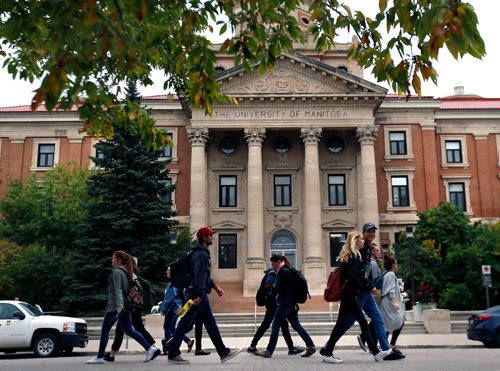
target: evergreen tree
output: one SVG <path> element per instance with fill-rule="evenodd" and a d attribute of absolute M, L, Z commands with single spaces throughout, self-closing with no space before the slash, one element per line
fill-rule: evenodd
<path fill-rule="evenodd" d="M 87 206 L 89 216 L 81 228 L 82 234 L 72 255 L 73 273 L 68 279 L 68 288 L 64 303 L 69 313 L 102 313 L 107 295 L 106 289 L 107 281 L 111 266 L 111 258 L 114 251 L 123 250 L 137 258 L 142 277 L 151 281 L 154 292 L 161 292 L 162 288 L 158 284 L 163 282 L 165 269 L 170 248 L 169 230 L 175 224 L 170 195 L 174 188 L 170 183 L 166 166 L 167 161 L 158 161 L 159 151 L 153 152 L 147 148 L 138 132 L 130 130 L 131 126 L 115 124 L 113 140 L 96 144 L 96 148 L 101 155 L 92 159 L 101 170 L 89 179 L 88 190 L 92 200 Z"/>

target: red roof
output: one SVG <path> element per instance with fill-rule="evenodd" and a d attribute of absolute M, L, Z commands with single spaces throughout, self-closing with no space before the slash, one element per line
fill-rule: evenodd
<path fill-rule="evenodd" d="M 454 97 L 448 98 L 440 98 L 441 102 L 440 109 L 445 110 L 500 110 L 500 98 L 462 97 L 464 98 Z M 0 112 L 8 112 L 12 113 L 31 112 L 31 105 L 25 105 L 23 106 L 0 107 Z M 166 100 L 170 97 L 167 95 L 154 95 L 152 96 L 141 97 L 143 101 L 159 101 Z M 35 112 L 47 112 L 45 105 L 40 105 Z M 389 94 L 385 97 L 392 99 L 396 98 L 405 99 L 393 94 Z M 174 100 L 178 99 L 177 95 L 172 95 L 170 98 Z M 71 112 L 76 112 L 76 106 L 72 106 Z M 411 99 L 419 98 L 412 95 Z M 431 97 L 421 97 L 424 98 L 433 98 Z"/>
<path fill-rule="evenodd" d="M 442 98 L 440 109 L 445 110 L 496 110 L 500 109 L 500 98 Z"/>

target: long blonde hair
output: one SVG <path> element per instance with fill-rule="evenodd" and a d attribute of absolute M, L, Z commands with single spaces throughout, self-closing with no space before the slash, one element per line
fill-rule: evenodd
<path fill-rule="evenodd" d="M 342 263 L 346 263 L 349 259 L 350 255 L 353 254 L 358 257 L 361 257 L 360 251 L 356 247 L 356 243 L 359 238 L 362 237 L 362 233 L 358 231 L 354 231 L 349 233 L 347 238 L 338 257 L 337 256 L 337 261 Z"/>

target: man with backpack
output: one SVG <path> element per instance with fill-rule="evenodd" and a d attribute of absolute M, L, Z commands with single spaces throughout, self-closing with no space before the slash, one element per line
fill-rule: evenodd
<path fill-rule="evenodd" d="M 298 320 L 298 311 L 297 300 L 293 290 L 294 271 L 292 273 L 293 268 L 286 257 L 276 254 L 271 257 L 271 262 L 277 263 L 274 266 L 278 273 L 275 285 L 276 299 L 278 305 L 274 316 L 270 338 L 266 350 L 254 352 L 257 355 L 266 358 L 271 358 L 276 346 L 280 328 L 283 322 L 287 320 L 293 328 L 305 342 L 307 347 L 306 352 L 300 356 L 304 357 L 308 357 L 314 354 L 316 350 L 314 343 L 309 335 Z"/>
<path fill-rule="evenodd" d="M 212 288 L 217 292 L 218 296 L 222 296 L 224 292 L 220 287 L 215 284 L 211 277 L 211 260 L 209 247 L 213 242 L 213 234 L 217 232 L 208 227 L 202 227 L 197 232 L 198 243 L 193 247 L 189 262 L 189 284 L 186 290 L 185 295 L 186 299 L 192 299 L 194 303 L 186 314 L 183 316 L 178 324 L 168 351 L 168 362 L 174 364 L 186 364 L 191 363 L 187 360 L 182 358 L 179 349 L 184 335 L 191 330 L 197 318 L 201 319 L 222 362 L 226 362 L 236 356 L 240 351 L 240 349 L 230 349 L 226 347 L 222 339 L 215 319 L 213 315 L 208 296 Z"/>
<path fill-rule="evenodd" d="M 256 300 L 258 306 L 265 306 L 266 310 L 263 321 L 257 330 L 247 350 L 250 353 L 257 353 L 257 348 L 256 347 L 259 341 L 267 330 L 271 325 L 277 309 L 275 286 L 277 275 L 277 270 L 281 260 L 274 255 L 270 258 L 272 266 L 266 270 L 257 294 Z M 285 341 L 289 349 L 288 354 L 293 355 L 302 353 L 304 350 L 303 348 L 295 347 L 289 331 L 288 321 L 284 320 L 281 324 L 281 330 Z"/>

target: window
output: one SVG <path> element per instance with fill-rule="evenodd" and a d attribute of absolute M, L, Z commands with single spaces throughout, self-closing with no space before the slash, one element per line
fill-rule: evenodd
<path fill-rule="evenodd" d="M 165 194 L 165 200 L 166 198 L 167 202 L 172 202 L 172 195 L 173 189 L 169 188 L 172 184 L 172 179 L 168 178 L 164 180 L 160 182 L 162 182 L 164 187 L 167 192 L 166 196 Z"/>
<path fill-rule="evenodd" d="M 401 132 L 397 131 L 399 132 L 390 132 L 389 134 L 390 150 L 390 154 L 393 155 L 406 155 L 407 153 L 406 136 L 406 132 Z"/>
<path fill-rule="evenodd" d="M 163 157 L 172 158 L 173 154 L 172 152 L 173 139 L 173 135 L 172 133 L 168 133 L 167 136 L 169 138 L 170 142 L 172 145 L 168 145 L 159 147 L 160 154 L 159 157 Z"/>
<path fill-rule="evenodd" d="M 400 160 L 414 161 L 415 157 L 413 153 L 412 140 L 412 129 L 411 125 L 384 125 L 384 148 L 385 152 L 384 159 L 385 161 Z"/>
<path fill-rule="evenodd" d="M 338 266 L 340 263 L 336 260 L 339 255 L 342 249 L 342 247 L 347 237 L 347 233 L 343 232 L 339 232 L 341 233 L 330 233 L 330 265 L 331 267 Z"/>
<path fill-rule="evenodd" d="M 219 234 L 219 269 L 232 269 L 237 268 L 237 238 L 236 234 Z"/>
<path fill-rule="evenodd" d="M 237 143 L 235 139 L 231 137 L 225 137 L 220 140 L 219 145 L 219 149 L 225 154 L 230 154 L 234 153 L 237 149 Z"/>
<path fill-rule="evenodd" d="M 448 202 L 457 206 L 461 210 L 470 216 L 474 215 L 470 201 L 471 199 L 470 193 L 471 181 L 472 176 L 468 174 L 444 174 L 440 177 L 442 177 L 445 190 L 446 197 Z"/>
<path fill-rule="evenodd" d="M 449 199 L 450 203 L 456 206 L 461 210 L 465 212 L 466 210 L 467 212 L 467 207 L 465 195 L 465 184 L 463 183 L 450 183 L 448 184 L 449 194 Z"/>
<path fill-rule="evenodd" d="M 236 207 L 237 203 L 236 190 L 237 180 L 237 176 L 219 176 L 219 207 Z"/>
<path fill-rule="evenodd" d="M 282 154 L 286 153 L 290 150 L 291 146 L 291 142 L 290 141 L 287 137 L 281 136 L 274 139 L 273 144 L 273 149 L 278 153 Z"/>
<path fill-rule="evenodd" d="M 408 176 L 392 176 L 391 179 L 392 192 L 393 202 L 393 207 L 404 207 L 409 206 L 409 197 Z"/>
<path fill-rule="evenodd" d="M 55 148 L 55 144 L 39 144 L 38 149 L 37 163 L 37 167 L 53 167 L 54 165 Z"/>
<path fill-rule="evenodd" d="M 292 206 L 291 193 L 291 175 L 274 175 L 274 206 Z"/>
<path fill-rule="evenodd" d="M 326 144 L 328 149 L 331 153 L 336 154 L 341 153 L 344 148 L 344 142 L 342 138 L 336 135 L 334 135 L 329 137 Z"/>
<path fill-rule="evenodd" d="M 463 161 L 462 156 L 461 141 L 447 141 L 449 140 L 445 141 L 446 153 L 446 162 L 449 163 L 462 163 Z"/>
<path fill-rule="evenodd" d="M 328 175 L 329 195 L 328 193 L 329 201 L 329 206 L 346 206 L 346 194 L 345 175 Z"/>

